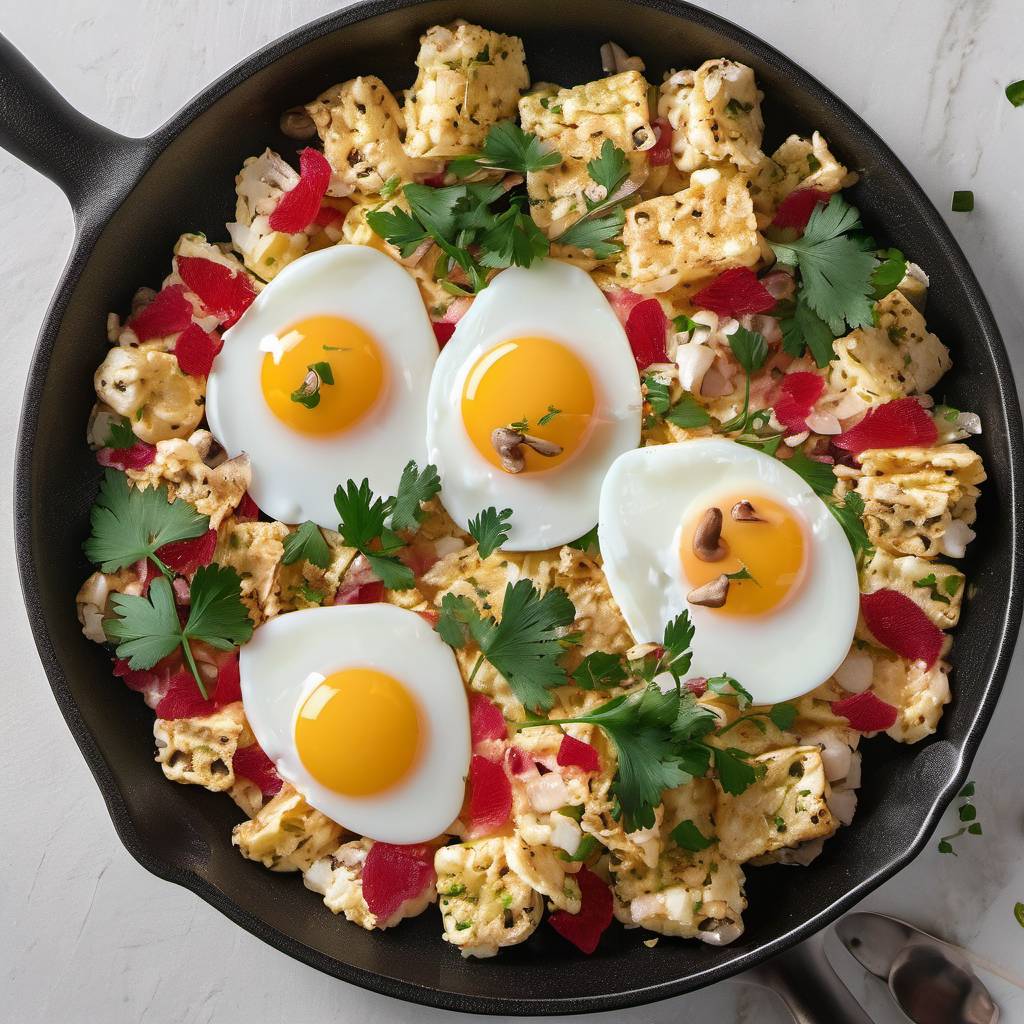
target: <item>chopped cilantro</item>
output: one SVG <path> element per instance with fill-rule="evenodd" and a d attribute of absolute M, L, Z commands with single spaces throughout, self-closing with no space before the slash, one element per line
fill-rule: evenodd
<path fill-rule="evenodd" d="M 311 521 L 306 521 L 299 526 L 296 531 L 287 535 L 284 540 L 284 554 L 282 560 L 284 564 L 292 564 L 300 560 L 305 560 L 318 567 L 326 569 L 330 563 L 330 553 L 319 527 Z"/>
<path fill-rule="evenodd" d="M 440 479 L 435 466 L 430 463 L 420 472 L 415 461 L 410 460 L 403 469 L 396 495 L 392 500 L 390 525 L 393 530 L 415 530 L 423 520 L 424 513 L 421 507 L 423 503 L 431 500 L 440 490 Z"/>
<path fill-rule="evenodd" d="M 965 834 L 979 836 L 983 834 L 982 825 L 977 820 L 977 810 L 973 803 L 973 798 L 975 794 L 975 784 L 972 780 L 964 786 L 957 796 L 962 802 L 957 809 L 958 818 L 963 824 L 956 832 L 939 839 L 938 848 L 940 853 L 957 855 L 952 843 L 961 836 Z"/>
<path fill-rule="evenodd" d="M 680 822 L 669 834 L 672 839 L 680 848 L 693 852 L 701 852 L 715 843 L 717 839 L 704 836 L 696 824 L 690 818 Z"/>
<path fill-rule="evenodd" d="M 739 327 L 728 338 L 732 353 L 745 373 L 744 400 L 741 412 L 721 426 L 721 430 L 726 433 L 734 431 L 746 432 L 752 426 L 752 418 L 749 407 L 751 376 L 762 367 L 767 357 L 767 343 L 761 334 Z"/>
<path fill-rule="evenodd" d="M 119 418 L 110 420 L 108 437 L 105 443 L 105 447 L 120 450 L 132 448 L 138 439 L 132 430 L 130 423 L 125 419 Z"/>
<path fill-rule="evenodd" d="M 973 191 L 969 190 L 962 190 L 953 192 L 951 208 L 952 212 L 971 212 L 974 210 L 975 200 Z"/>
<path fill-rule="evenodd" d="M 587 833 L 581 839 L 576 850 L 572 855 L 565 851 L 559 851 L 558 855 L 562 859 L 569 862 L 580 862 L 588 860 L 599 849 L 600 845 L 597 839 L 591 834 Z"/>
<path fill-rule="evenodd" d="M 726 103 L 725 110 L 729 116 L 735 118 L 750 112 L 753 108 L 753 104 L 742 102 L 733 97 Z"/>
<path fill-rule="evenodd" d="M 710 416 L 691 394 L 684 392 L 675 403 L 671 403 L 669 385 L 648 374 L 643 381 L 646 393 L 646 399 L 654 414 L 675 425 L 685 429 L 699 428 L 710 424 Z"/>
<path fill-rule="evenodd" d="M 896 289 L 906 275 L 907 262 L 902 252 L 895 248 L 890 248 L 879 253 L 881 261 L 875 269 L 872 275 L 872 282 L 875 299 L 882 299 Z"/>
<path fill-rule="evenodd" d="M 1024 105 L 1024 80 L 1009 84 L 1005 90 L 1005 94 L 1010 103 L 1015 107 L 1019 107 Z M 1024 920 L 1020 923 L 1024 924 Z"/>
<path fill-rule="evenodd" d="M 340 518 L 339 530 L 343 544 L 357 549 L 367 560 L 371 568 L 388 589 L 401 590 L 412 588 L 415 580 L 412 570 L 400 561 L 396 553 L 405 546 L 404 540 L 384 524 L 392 511 L 393 499 L 384 500 L 373 495 L 366 478 L 358 485 L 350 479 L 345 486 L 339 485 L 335 493 L 334 502 Z"/>
<path fill-rule="evenodd" d="M 738 681 L 726 674 L 720 676 L 708 678 L 707 683 L 708 689 L 720 696 L 727 697 L 735 697 L 737 706 L 741 711 L 750 706 L 752 702 L 752 696 Z"/>
<path fill-rule="evenodd" d="M 1014 906 L 1014 917 L 1018 924 L 1024 927 L 1024 902 L 1017 902 Z M 1022 97 L 1024 97 L 1024 90 L 1022 90 Z M 1023 85 L 1024 83 L 1018 83 Z"/>
<path fill-rule="evenodd" d="M 538 421 L 538 426 L 544 426 L 551 422 L 557 415 L 561 414 L 562 410 L 558 409 L 553 405 L 549 404 L 547 407 L 547 411 Z"/>
<path fill-rule="evenodd" d="M 491 506 L 483 510 L 470 520 L 468 524 L 468 532 L 477 541 L 479 557 L 485 559 L 502 545 L 507 539 L 510 528 L 510 522 L 512 515 L 512 510 L 507 508 L 499 512 L 495 507 Z"/>
<path fill-rule="evenodd" d="M 558 243 L 591 251 L 596 259 L 605 259 L 621 250 L 622 246 L 615 240 L 621 232 L 625 218 L 618 192 L 629 176 L 630 167 L 625 152 L 614 145 L 610 139 L 605 139 L 598 157 L 588 162 L 587 170 L 591 180 L 603 190 L 605 196 L 597 201 L 585 195 L 586 210 L 580 218 L 554 240 Z"/>
<path fill-rule="evenodd" d="M 457 157 L 449 163 L 448 169 L 458 177 L 466 177 L 480 170 L 499 170 L 523 174 L 542 170 L 557 165 L 562 159 L 558 152 L 545 150 L 541 141 L 537 136 L 524 131 L 510 119 L 491 125 L 480 154 Z"/>
<path fill-rule="evenodd" d="M 401 184 L 401 179 L 399 175 L 393 175 L 386 180 L 379 191 L 379 195 L 382 200 L 388 200 L 400 190 Z"/>

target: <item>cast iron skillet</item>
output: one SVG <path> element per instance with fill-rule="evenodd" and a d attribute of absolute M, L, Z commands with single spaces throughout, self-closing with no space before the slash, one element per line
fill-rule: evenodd
<path fill-rule="evenodd" d="M 266 47 L 223 76 L 149 138 L 122 138 L 76 113 L 5 40 L 0 39 L 0 143 L 51 178 L 66 192 L 75 210 L 77 234 L 71 257 L 43 325 L 27 383 L 16 469 L 16 532 L 22 587 L 39 651 L 59 706 L 98 783 L 118 833 L 129 851 L 151 872 L 191 889 L 254 934 L 300 960 L 337 977 L 393 996 L 452 1009 L 499 1013 L 551 1013 L 613 1009 L 686 992 L 756 965 L 823 927 L 915 857 L 965 776 L 1003 683 L 1021 613 L 1021 591 L 1011 587 L 1021 555 L 1021 418 L 1005 351 L 985 298 L 961 251 L 922 191 L 881 140 L 843 102 L 781 54 L 728 22 L 686 4 L 655 0 L 507 0 L 499 5 L 480 0 L 375 0 L 326 17 Z M 182 230 L 201 230 L 219 240 L 234 207 L 230 184 L 243 158 L 268 146 L 293 151 L 277 129 L 279 112 L 356 73 L 377 73 L 396 89 L 411 83 L 418 36 L 426 26 L 460 17 L 524 37 L 532 78 L 573 84 L 600 76 L 599 45 L 609 38 L 644 56 L 653 81 L 667 68 L 692 67 L 711 56 L 727 55 L 752 65 L 765 92 L 770 146 L 790 131 L 822 130 L 846 162 L 864 175 L 853 196 L 871 229 L 921 263 L 933 275 L 928 324 L 952 346 L 957 368 L 941 384 L 950 403 L 980 412 L 986 430 L 979 443 L 989 474 L 968 569 L 976 593 L 965 609 L 954 656 L 956 698 L 932 741 L 908 748 L 880 739 L 869 743 L 858 815 L 852 828 L 842 829 L 810 870 L 777 867 L 749 871 L 746 934 L 724 949 L 667 940 L 648 950 L 640 932 L 613 928 L 594 957 L 579 956 L 548 928 L 489 962 L 464 961 L 440 941 L 436 916 L 428 913 L 396 930 L 370 933 L 337 921 L 295 876 L 278 876 L 240 858 L 228 840 L 239 813 L 229 801 L 194 787 L 168 785 L 152 762 L 151 711 L 111 678 L 109 655 L 80 635 L 73 598 L 88 569 L 80 550 L 99 471 L 82 438 L 92 398 L 91 376 L 107 348 L 104 327 L 107 310 L 125 310 L 139 284 L 157 284 L 166 273 L 172 244 Z"/>

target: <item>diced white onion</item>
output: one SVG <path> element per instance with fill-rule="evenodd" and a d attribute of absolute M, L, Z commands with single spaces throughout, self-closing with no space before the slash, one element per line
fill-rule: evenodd
<path fill-rule="evenodd" d="M 849 693 L 861 693 L 869 688 L 873 679 L 873 663 L 869 654 L 863 650 L 853 649 L 835 672 L 834 677 L 841 687 Z"/>

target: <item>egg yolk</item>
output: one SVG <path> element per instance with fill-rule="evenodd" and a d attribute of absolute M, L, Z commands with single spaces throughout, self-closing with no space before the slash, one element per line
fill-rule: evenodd
<path fill-rule="evenodd" d="M 697 588 L 724 574 L 749 573 L 750 579 L 731 579 L 725 604 L 719 609 L 706 609 L 725 616 L 756 616 L 778 609 L 797 592 L 805 574 L 807 556 L 803 526 L 789 508 L 762 495 L 738 493 L 723 496 L 712 504 L 723 512 L 722 539 L 729 550 L 721 560 L 712 562 L 702 560 L 694 553 L 694 536 L 709 507 L 701 503 L 697 511 L 684 522 L 680 537 L 680 555 L 685 582 L 692 588 Z M 748 501 L 759 521 L 740 521 L 732 516 L 734 505 Z"/>
<path fill-rule="evenodd" d="M 322 315 L 301 320 L 281 330 L 277 336 L 287 340 L 295 331 L 302 338 L 275 361 L 274 354 L 267 352 L 262 363 L 261 386 L 265 400 L 277 419 L 293 430 L 309 435 L 326 435 L 338 433 L 360 421 L 379 399 L 384 388 L 385 369 L 381 354 L 373 338 L 354 323 L 336 316 Z M 307 381 L 312 372 L 316 373 L 316 380 Z"/>
<path fill-rule="evenodd" d="M 418 759 L 421 745 L 421 722 L 417 704 L 404 685 L 391 676 L 369 668 L 350 668 L 332 674 L 317 685 L 307 696 L 300 707 L 295 728 L 296 748 L 303 765 L 319 783 L 338 793 L 358 797 L 380 793 L 397 784 L 409 774 Z"/>
<path fill-rule="evenodd" d="M 594 389 L 587 368 L 578 356 L 560 343 L 541 337 L 523 337 L 504 342 L 482 355 L 468 374 L 462 396 L 462 418 L 470 438 L 481 455 L 498 468 L 502 468 L 501 457 L 492 443 L 492 433 L 496 428 L 509 427 L 558 446 L 562 451 L 546 456 L 538 453 L 526 444 L 519 446 L 525 460 L 525 473 L 552 469 L 572 456 L 583 445 L 594 411 Z"/>

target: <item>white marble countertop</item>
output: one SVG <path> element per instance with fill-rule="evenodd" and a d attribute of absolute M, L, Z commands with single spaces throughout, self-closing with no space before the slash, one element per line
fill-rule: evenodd
<path fill-rule="evenodd" d="M 335 1021 L 442 1021 L 455 1016 L 409 1006 L 346 986 L 287 958 L 241 930 L 190 893 L 149 875 L 119 845 L 96 788 L 58 713 L 35 655 L 14 573 L 9 485 L 0 494 L 4 575 L 0 601 L 7 680 L 0 693 L 0 797 L 5 840 L 0 845 L 0 1005 L 7 1020 L 80 1022 Z M 945 214 L 987 291 L 1014 360 L 1024 357 L 1024 180 L 1024 109 L 1014 110 L 1001 93 L 1007 83 L 1024 77 L 1024 6 L 1017 0 L 709 0 L 703 5 L 732 19 L 784 50 L 862 113 L 906 162 L 940 210 L 948 211 L 953 189 L 974 188 L 978 203 L 973 215 Z M 4 3 L 1 29 L 84 113 L 126 134 L 147 134 L 214 77 L 284 31 L 343 5 L 332 0 L 91 0 L 44 0 L 33 4 Z M 1024 899 L 1024 760 L 1017 727 L 1024 718 L 1021 649 L 973 773 L 985 836 L 961 843 L 959 858 L 937 854 L 934 841 L 917 861 L 864 904 L 910 919 L 1009 967 L 1024 964 L 1024 930 L 1013 920 L 1013 903 Z M 72 217 L 56 187 L 0 152 L 0 200 L 5 240 L 0 249 L 0 304 L 7 324 L 0 352 L 1 475 L 10 482 L 21 391 L 37 329 L 72 241 Z M 788 1019 L 770 997 L 741 984 L 727 983 L 688 997 L 614 1015 L 619 1022 L 715 1021 L 772 1024 Z M 851 975 L 879 1023 L 901 1019 L 877 985 L 865 986 L 855 971 Z M 1006 1021 L 1024 1023 L 1024 993 L 993 981 Z"/>

